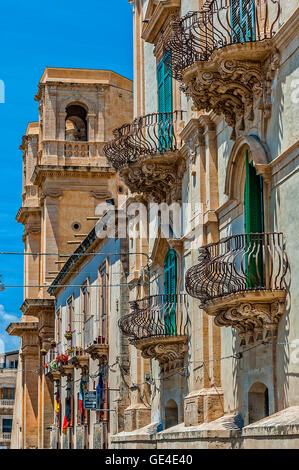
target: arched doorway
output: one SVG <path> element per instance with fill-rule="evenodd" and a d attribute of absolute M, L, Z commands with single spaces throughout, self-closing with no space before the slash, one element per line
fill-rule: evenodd
<path fill-rule="evenodd" d="M 249 424 L 260 420 L 265 417 L 269 416 L 269 401 L 268 388 L 264 384 L 260 382 L 255 382 L 251 387 L 248 393 L 248 410 Z"/>
<path fill-rule="evenodd" d="M 165 429 L 172 427 L 178 424 L 178 407 L 176 402 L 172 399 L 167 402 L 165 410 Z"/>

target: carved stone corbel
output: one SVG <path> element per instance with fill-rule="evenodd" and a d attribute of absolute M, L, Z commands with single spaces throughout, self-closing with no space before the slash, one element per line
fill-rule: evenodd
<path fill-rule="evenodd" d="M 141 350 L 142 357 L 148 359 L 156 359 L 159 363 L 162 371 L 167 368 L 173 369 L 179 367 L 183 367 L 185 355 L 188 349 L 188 336 L 182 336 L 174 338 L 169 337 L 163 338 L 164 337 L 153 339 L 155 338 L 150 338 L 143 340 L 134 341 L 135 347 Z"/>
<path fill-rule="evenodd" d="M 208 62 L 198 62 L 185 73 L 184 78 L 186 95 L 191 97 L 198 110 L 212 111 L 219 115 L 223 115 L 227 124 L 233 128 L 231 139 L 235 140 L 246 128 L 246 122 L 256 120 L 256 110 L 262 110 L 264 119 L 269 119 L 271 111 L 271 89 L 275 73 L 279 66 L 279 52 L 275 51 L 265 60 L 257 60 L 252 50 L 246 57 L 245 50 L 248 44 L 236 45 L 234 53 L 230 58 L 225 51 L 218 51 Z M 262 45 L 254 45 L 259 53 Z M 239 56 L 237 50 L 240 50 Z"/>
<path fill-rule="evenodd" d="M 181 180 L 182 166 L 179 167 L 176 165 L 171 166 L 164 163 L 152 162 L 145 162 L 141 165 L 132 165 L 130 168 L 120 172 L 120 173 L 129 189 L 133 192 L 141 193 L 146 201 L 153 201 L 157 203 L 172 201 L 181 201 Z"/>
<path fill-rule="evenodd" d="M 277 337 L 278 324 L 281 317 L 285 311 L 285 292 L 279 292 L 276 293 L 263 291 L 265 292 L 255 294 L 254 292 L 250 293 L 230 296 L 222 299 L 217 309 L 217 301 L 206 306 L 205 309 L 208 314 L 215 316 L 215 324 L 220 327 L 229 326 L 237 330 L 241 339 L 240 344 L 242 346 L 253 344 L 256 342 L 266 340 Z"/>

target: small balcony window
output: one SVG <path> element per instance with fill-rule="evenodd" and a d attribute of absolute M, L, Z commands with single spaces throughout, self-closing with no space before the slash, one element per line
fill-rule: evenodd
<path fill-rule="evenodd" d="M 5 433 L 11 433 L 12 429 L 12 419 L 2 419 L 2 432 Z"/>

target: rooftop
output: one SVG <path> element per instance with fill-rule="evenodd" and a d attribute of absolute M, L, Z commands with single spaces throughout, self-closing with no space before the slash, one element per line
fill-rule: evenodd
<path fill-rule="evenodd" d="M 39 88 L 46 83 L 56 84 L 84 84 L 108 86 L 114 86 L 132 92 L 133 86 L 133 81 L 117 73 L 110 70 L 92 69 L 68 68 L 50 67 L 46 67 L 39 82 Z M 36 100 L 40 99 L 39 91 L 36 96 Z"/>

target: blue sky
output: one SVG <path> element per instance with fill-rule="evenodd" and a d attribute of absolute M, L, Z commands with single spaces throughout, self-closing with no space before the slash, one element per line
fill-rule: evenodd
<path fill-rule="evenodd" d="M 23 252 L 22 236 L 23 228 L 15 220 L 15 216 L 21 204 L 22 178 L 22 152 L 18 149 L 28 121 L 38 120 L 37 103 L 34 98 L 39 80 L 46 66 L 111 69 L 131 79 L 133 78 L 132 31 L 132 7 L 127 0 L 89 0 L 85 2 L 74 0 L 43 2 L 35 0 L 24 2 L 17 0 L 7 0 L 1 4 L 1 24 L 0 79 L 5 83 L 5 103 L 0 105 L 0 156 L 1 160 L 0 183 L 1 210 L 0 215 L 0 252 Z M 7 350 L 18 347 L 18 339 L 9 337 L 5 332 L 6 325 L 20 317 L 19 308 L 22 302 L 23 288 L 7 288 L 4 292 L 0 292 L 0 352 L 3 347 Z M 0 256 L 0 272 L 4 285 L 23 285 L 23 256 Z"/>

